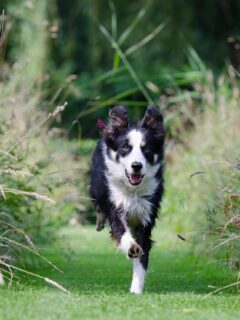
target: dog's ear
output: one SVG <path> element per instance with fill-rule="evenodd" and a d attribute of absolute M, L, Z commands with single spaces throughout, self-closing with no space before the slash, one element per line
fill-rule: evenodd
<path fill-rule="evenodd" d="M 119 134 L 122 130 L 128 127 L 128 114 L 127 109 L 125 106 L 119 105 L 117 106 L 116 106 L 109 111 L 109 118 L 108 123 L 106 126 L 103 130 L 103 136 L 106 137 L 110 136 L 111 135 L 115 135 Z"/>
<path fill-rule="evenodd" d="M 155 137 L 160 138 L 164 138 L 165 132 L 164 126 L 163 123 L 163 116 L 158 107 L 154 106 L 149 106 L 147 109 L 145 114 L 141 122 L 140 123 L 140 127 L 153 130 L 154 132 Z"/>

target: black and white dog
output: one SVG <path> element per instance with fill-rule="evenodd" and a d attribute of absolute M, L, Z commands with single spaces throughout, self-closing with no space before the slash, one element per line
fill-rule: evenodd
<path fill-rule="evenodd" d="M 152 245 L 151 232 L 154 226 L 163 192 L 163 172 L 164 138 L 165 132 L 163 124 L 163 117 L 157 107 L 148 107 L 145 115 L 139 123 L 133 126 L 129 124 L 127 110 L 125 106 L 117 106 L 110 110 L 108 124 L 102 129 L 102 137 L 97 146 L 92 160 L 90 193 L 98 213 L 97 217 L 98 221 L 97 230 L 101 230 L 104 226 L 105 219 L 108 220 L 111 230 L 111 236 L 118 246 L 133 263 L 133 276 L 130 291 L 132 293 L 141 294 L 144 286 L 144 280 L 148 265 L 149 253 Z"/>

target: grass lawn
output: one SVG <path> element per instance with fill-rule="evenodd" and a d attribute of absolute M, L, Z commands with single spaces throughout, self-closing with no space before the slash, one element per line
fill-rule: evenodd
<path fill-rule="evenodd" d="M 208 285 L 220 287 L 235 281 L 237 275 L 229 275 L 225 268 L 212 264 L 208 264 L 201 259 L 194 258 L 189 252 L 188 243 L 177 240 L 175 236 L 161 231 L 161 221 L 159 226 L 154 232 L 154 238 L 157 242 L 152 252 L 149 271 L 144 294 L 140 296 L 131 295 L 128 291 L 131 279 L 131 266 L 121 253 L 115 254 L 116 250 L 114 246 L 110 241 L 106 230 L 100 233 L 95 232 L 94 227 L 68 227 L 60 231 L 60 239 L 57 246 L 44 249 L 44 254 L 63 270 L 63 275 L 45 265 L 41 265 L 41 274 L 57 281 L 70 290 L 72 294 L 66 294 L 37 280 L 26 278 L 19 287 L 15 285 L 10 289 L 0 288 L 0 319 L 8 320 L 27 319 L 140 319 L 238 319 L 240 311 L 240 295 L 233 289 L 227 290 L 202 300 L 205 295 L 212 290 Z"/>

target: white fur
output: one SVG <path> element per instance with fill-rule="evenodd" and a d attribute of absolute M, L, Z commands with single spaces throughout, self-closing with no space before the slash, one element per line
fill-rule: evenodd
<path fill-rule="evenodd" d="M 125 157 L 120 157 L 119 162 L 116 162 L 116 153 L 112 150 L 109 158 L 107 151 L 106 145 L 103 145 L 104 157 L 107 169 L 106 176 L 110 193 L 110 198 L 116 207 L 122 207 L 125 213 L 131 218 L 138 217 L 145 226 L 149 221 L 150 223 L 151 203 L 145 198 L 148 196 L 152 196 L 157 188 L 159 181 L 155 180 L 155 175 L 161 165 L 162 164 L 151 165 L 147 162 L 142 152 L 141 147 L 144 142 L 142 133 L 135 129 L 128 133 L 129 143 L 132 147 L 130 154 Z M 125 171 L 126 169 L 130 174 L 132 171 L 131 164 L 136 161 L 142 163 L 143 167 L 141 172 L 144 176 L 141 184 L 135 186 L 130 184 L 126 176 Z"/>
<path fill-rule="evenodd" d="M 134 193 L 132 192 L 128 192 L 128 191 L 123 185 L 119 184 L 111 183 L 113 184 L 109 184 L 110 194 L 110 198 L 113 203 L 114 203 L 116 207 L 122 207 L 124 211 L 124 212 L 130 219 L 133 218 L 139 218 L 143 225 L 147 225 L 148 222 L 150 222 L 151 207 L 151 203 L 146 199 L 142 197 L 141 198 L 142 192 L 137 193 L 139 192 Z"/>
<path fill-rule="evenodd" d="M 141 174 L 144 175 L 146 174 L 147 166 L 147 162 L 142 152 L 141 147 L 144 141 L 143 138 L 144 138 L 142 132 L 135 129 L 134 129 L 129 132 L 129 133 L 127 137 L 129 140 L 129 144 L 132 148 L 131 152 L 125 157 L 121 158 L 120 159 L 120 163 L 124 166 L 128 173 L 133 173 L 132 164 L 134 162 L 138 162 L 142 164 Z"/>
<path fill-rule="evenodd" d="M 111 150 L 110 155 L 111 153 L 111 158 L 114 160 L 116 160 L 116 152 L 113 150 Z"/>
<path fill-rule="evenodd" d="M 143 292 L 145 276 L 146 272 L 141 263 L 140 262 L 139 258 L 135 258 L 137 259 L 133 259 L 133 274 L 132 281 L 130 289 L 130 292 L 136 294 L 140 294 Z"/>
<path fill-rule="evenodd" d="M 126 231 L 123 235 L 120 242 L 119 248 L 127 255 L 128 255 L 128 252 L 130 248 L 135 242 L 135 241 L 132 236 L 130 232 L 131 231 Z"/>

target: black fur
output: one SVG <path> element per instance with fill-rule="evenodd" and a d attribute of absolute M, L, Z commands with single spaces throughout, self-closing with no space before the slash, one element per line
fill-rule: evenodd
<path fill-rule="evenodd" d="M 123 214 L 123 208 L 119 207 L 117 209 L 115 203 L 111 202 L 109 194 L 109 183 L 106 177 L 108 174 L 106 164 L 104 158 L 104 147 L 106 147 L 108 157 L 111 157 L 111 150 L 116 151 L 116 161 L 125 156 L 131 151 L 131 147 L 128 147 L 128 141 L 126 137 L 127 133 L 134 128 L 141 131 L 144 134 L 146 143 L 142 148 L 142 152 L 147 160 L 151 164 L 157 164 L 154 161 L 154 154 L 157 154 L 157 163 L 163 162 L 164 152 L 164 141 L 165 131 L 163 125 L 163 119 L 162 115 L 157 107 L 148 107 L 144 118 L 137 124 L 133 126 L 129 125 L 126 108 L 122 106 L 117 106 L 112 109 L 109 114 L 109 121 L 107 125 L 103 130 L 101 139 L 98 143 L 92 159 L 90 193 L 97 211 L 103 213 L 108 221 L 110 226 L 112 238 L 119 244 L 122 236 L 130 223 L 132 233 L 137 243 L 143 250 L 143 254 L 139 259 L 146 270 L 148 266 L 149 253 L 152 245 L 151 234 L 153 228 L 157 217 L 161 199 L 163 194 L 163 165 L 160 166 L 155 176 L 158 183 L 157 187 L 152 195 L 143 196 L 151 203 L 151 221 L 145 226 L 138 221 L 134 223 L 124 218 L 127 214 Z"/>

